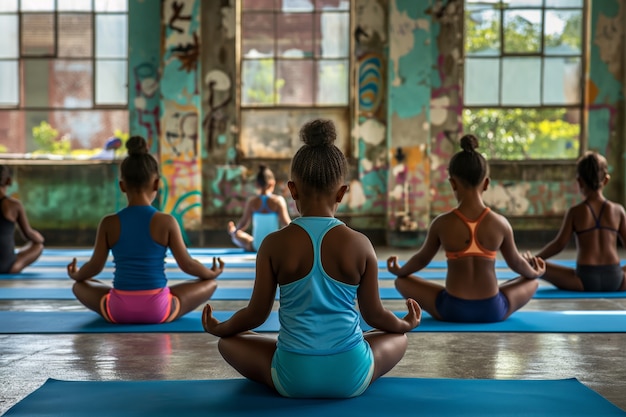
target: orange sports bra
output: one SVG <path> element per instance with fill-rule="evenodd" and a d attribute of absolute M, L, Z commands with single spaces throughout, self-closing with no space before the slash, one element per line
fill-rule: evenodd
<path fill-rule="evenodd" d="M 465 222 L 470 231 L 470 243 L 464 250 L 455 252 L 446 251 L 446 257 L 449 259 L 457 259 L 471 256 L 482 257 L 490 259 L 495 259 L 498 252 L 485 249 L 476 239 L 475 232 L 477 227 L 487 214 L 488 214 L 490 210 L 487 206 L 477 219 L 472 221 L 462 214 L 458 209 L 454 209 L 453 211 L 459 218 Z"/>

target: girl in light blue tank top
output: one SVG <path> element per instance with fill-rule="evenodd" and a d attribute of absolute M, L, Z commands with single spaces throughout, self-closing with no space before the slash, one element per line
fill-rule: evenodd
<path fill-rule="evenodd" d="M 207 332 L 219 337 L 219 351 L 241 375 L 272 387 L 283 396 L 325 398 L 333 397 L 344 398 L 361 395 L 372 382 L 393 368 L 403 356 L 407 347 L 406 333 L 419 325 L 422 311 L 414 300 L 407 300 L 408 314 L 403 318 L 399 318 L 383 306 L 379 297 L 377 256 L 368 238 L 335 218 L 336 211 L 346 192 L 347 161 L 341 151 L 333 145 L 336 134 L 331 121 L 315 120 L 303 126 L 300 134 L 305 144 L 293 157 L 289 190 L 301 215 L 287 226 L 267 236 L 260 245 L 257 255 L 255 287 L 248 306 L 238 311 L 228 320 L 220 322 L 212 316 L 211 306 L 207 305 L 203 312 L 203 326 Z M 280 328 L 277 339 L 262 336 L 250 331 L 261 325 L 271 313 L 277 289 L 281 289 L 279 311 Z M 361 318 L 375 330 L 364 333 L 361 328 Z"/>
<path fill-rule="evenodd" d="M 288 224 L 291 220 L 287 207 L 286 201 L 282 196 L 273 194 L 276 184 L 275 176 L 271 170 L 262 164 L 256 178 L 256 184 L 259 194 L 252 197 L 247 200 L 242 216 L 236 225 L 231 220 L 228 224 L 227 229 L 233 243 L 237 246 L 252 252 L 256 252 L 260 246 L 264 238 L 269 234 Z M 252 234 L 246 231 L 252 224 Z"/>

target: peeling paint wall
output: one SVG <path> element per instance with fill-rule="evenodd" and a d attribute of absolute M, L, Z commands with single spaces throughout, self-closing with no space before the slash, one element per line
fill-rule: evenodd
<path fill-rule="evenodd" d="M 390 0 L 389 9 L 389 51 L 388 55 L 389 81 L 388 133 L 387 150 L 390 163 L 388 178 L 388 186 L 389 190 L 387 211 L 389 244 L 393 246 L 414 245 L 418 243 L 419 236 L 418 232 L 426 229 L 430 221 L 430 162 L 428 156 L 430 152 L 430 128 L 431 62 L 432 35 L 431 20 L 426 8 L 431 1 Z"/>
<path fill-rule="evenodd" d="M 461 124 L 463 69 L 463 0 L 353 0 L 353 103 L 342 127 L 342 147 L 347 150 L 351 167 L 350 191 L 339 208 L 339 215 L 358 230 L 381 230 L 390 246 L 418 245 L 431 219 L 457 205 L 447 180 L 447 163 L 457 150 L 462 130 Z M 278 177 L 277 192 L 287 197 L 293 217 L 298 214 L 286 188 L 290 164 L 289 157 L 298 146 L 297 132 L 302 114 L 286 112 L 281 126 L 269 126 L 286 131 L 279 137 L 261 125 L 243 141 L 238 100 L 236 42 L 236 0 L 207 1 L 195 0 L 129 0 L 129 87 L 130 133 L 143 135 L 150 141 L 151 151 L 159 156 L 163 177 L 160 204 L 163 210 L 175 215 L 188 233 L 204 230 L 222 233 L 226 219 L 236 219 L 241 213 L 247 196 L 254 192 L 254 178 L 259 163 L 268 164 Z M 626 203 L 626 166 L 624 162 L 626 135 L 626 29 L 626 0 L 605 0 L 590 2 L 589 75 L 585 82 L 589 102 L 587 146 L 607 155 L 612 176 L 606 191 L 608 197 Z M 59 227 L 69 230 L 95 229 L 101 216 L 121 208 L 126 202 L 117 185 L 117 164 L 97 165 L 82 172 L 76 165 L 50 165 L 46 175 L 34 177 L 30 172 L 43 172 L 24 163 L 16 168 L 16 184 L 11 192 L 28 201 L 32 224 L 41 227 Z M 516 231 L 557 230 L 565 209 L 580 199 L 574 179 L 574 161 L 547 163 L 526 160 L 514 163 L 490 161 L 492 184 L 484 196 L 486 203 L 510 219 Z M 259 137 L 259 143 L 248 143 L 252 137 Z M 275 120 L 264 114 L 259 119 Z"/>

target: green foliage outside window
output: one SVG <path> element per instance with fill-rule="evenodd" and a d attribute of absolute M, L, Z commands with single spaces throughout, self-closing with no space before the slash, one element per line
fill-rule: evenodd
<path fill-rule="evenodd" d="M 567 109 L 496 109 L 464 109 L 463 114 L 464 133 L 472 133 L 478 138 L 481 145 L 481 152 L 485 153 L 489 159 L 502 159 L 507 160 L 534 159 L 575 158 L 579 155 L 579 140 L 580 128 L 579 124 L 564 121 L 567 117 Z"/>

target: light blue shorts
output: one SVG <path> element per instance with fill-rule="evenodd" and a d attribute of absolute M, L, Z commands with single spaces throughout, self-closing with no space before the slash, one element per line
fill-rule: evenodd
<path fill-rule="evenodd" d="M 305 355 L 277 349 L 273 357 L 271 373 L 273 382 L 276 389 L 282 396 L 297 398 L 346 398 L 359 396 L 367 389 L 373 377 L 374 365 L 373 354 L 368 342 L 364 341 L 349 351 L 331 355 Z"/>

